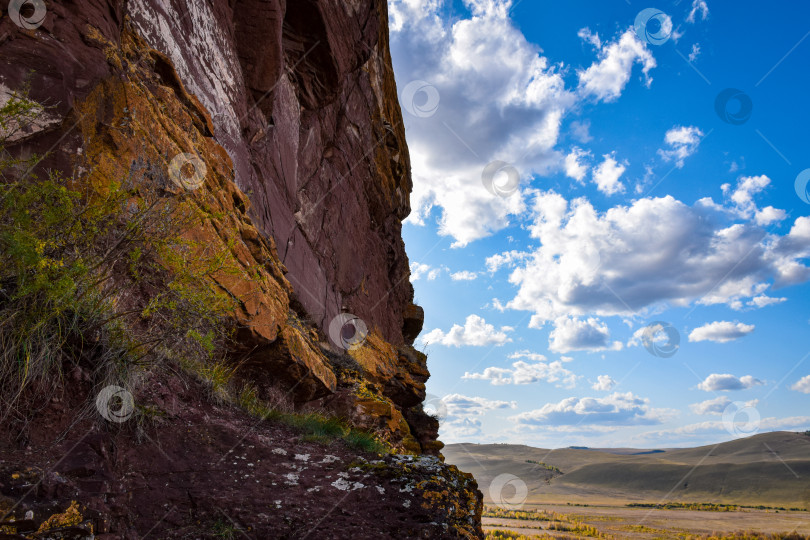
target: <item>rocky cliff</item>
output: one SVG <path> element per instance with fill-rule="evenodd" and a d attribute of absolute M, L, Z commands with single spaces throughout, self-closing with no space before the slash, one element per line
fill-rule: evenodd
<path fill-rule="evenodd" d="M 33 166 L 3 180 L 24 183 L 29 173 L 60 174 L 69 188 L 92 200 L 131 185 L 125 204 L 138 206 L 152 191 L 195 212 L 180 234 L 188 249 L 179 264 L 190 267 L 213 251 L 218 260 L 200 279 L 233 303 L 222 321 L 232 338 L 218 346 L 233 379 L 251 390 L 249 404 L 288 395 L 294 415 L 317 410 L 373 435 L 389 453 L 427 457 L 394 458 L 354 452 L 340 440 L 326 445 L 305 439 L 292 427 L 266 421 L 242 399 L 211 401 L 200 381 L 154 363 L 129 380 L 139 414 L 162 421 L 113 430 L 101 419 L 76 415 L 100 390 L 92 365 L 71 364 L 40 411 L 6 430 L 0 483 L 6 519 L 23 520 L 26 506 L 41 520 L 51 514 L 74 525 L 92 519 L 95 529 L 115 537 L 204 537 L 214 522 L 258 538 L 290 537 L 480 536 L 480 495 L 471 477 L 441 463 L 437 420 L 421 410 L 428 373 L 425 355 L 411 347 L 422 326 L 422 309 L 414 305 L 400 223 L 409 214 L 410 164 L 387 43 L 387 10 L 384 0 L 106 0 L 47 2 L 11 0 L 0 25 L 0 99 L 7 104 L 24 91 L 38 114 L 13 134 L 5 123 L 4 150 Z M 154 290 L 124 287 L 131 270 L 113 267 L 112 303 L 131 326 L 140 328 L 154 309 Z M 24 527 L 7 525 L 7 531 L 26 534 Z"/>

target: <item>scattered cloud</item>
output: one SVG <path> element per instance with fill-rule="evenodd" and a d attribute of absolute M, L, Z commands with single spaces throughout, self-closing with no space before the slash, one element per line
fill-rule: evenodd
<path fill-rule="evenodd" d="M 698 385 L 698 389 L 709 392 L 726 391 L 732 391 L 748 389 L 764 384 L 764 382 L 749 375 L 738 378 L 730 374 L 711 374 L 702 382 Z"/>
<path fill-rule="evenodd" d="M 574 317 L 559 317 L 554 322 L 554 328 L 549 335 L 549 351 L 563 353 L 574 351 L 589 351 L 620 350 L 623 346 L 620 341 L 610 342 L 610 335 L 607 325 L 595 318 L 590 318 L 581 320 Z"/>
<path fill-rule="evenodd" d="M 690 23 L 695 23 L 697 14 L 701 15 L 700 16 L 701 20 L 707 20 L 709 13 L 709 9 L 707 4 L 705 0 L 693 0 L 690 12 L 687 16 L 686 21 Z"/>
<path fill-rule="evenodd" d="M 690 409 L 696 414 L 702 415 L 711 414 L 722 414 L 732 402 L 727 396 L 721 396 L 717 398 L 690 405 Z"/>
<path fill-rule="evenodd" d="M 602 42 L 598 34 L 592 33 L 589 28 L 585 27 L 578 31 L 577 36 L 584 41 L 592 45 L 596 50 L 601 49 L 602 45 Z"/>
<path fill-rule="evenodd" d="M 499 254 L 496 254 L 486 258 L 485 264 L 486 264 L 488 272 L 493 273 L 497 272 L 502 267 L 508 267 L 513 268 L 520 262 L 524 261 L 531 255 L 530 253 L 513 250 Z"/>
<path fill-rule="evenodd" d="M 716 321 L 711 323 L 706 324 L 691 331 L 688 337 L 690 342 L 711 341 L 720 343 L 724 343 L 738 339 L 747 335 L 754 331 L 755 326 L 738 322 L 720 321 Z"/>
<path fill-rule="evenodd" d="M 599 191 L 607 195 L 612 195 L 624 191 L 625 187 L 619 180 L 622 175 L 625 171 L 627 166 L 627 162 L 619 163 L 615 158 L 615 153 L 603 155 L 603 161 L 598 166 L 594 167 L 592 173 L 593 179 Z"/>
<path fill-rule="evenodd" d="M 584 183 L 584 179 L 588 172 L 589 166 L 585 161 L 585 159 L 591 156 L 590 152 L 585 151 L 577 147 L 573 147 L 571 151 L 564 159 L 564 168 L 566 176 L 567 176 L 581 183 Z"/>
<path fill-rule="evenodd" d="M 656 66 L 656 62 L 652 54 L 645 44 L 639 40 L 632 28 L 625 31 L 617 41 L 602 44 L 598 37 L 585 28 L 579 31 L 578 35 L 594 46 L 597 42 L 601 45 L 598 52 L 598 60 L 585 70 L 578 71 L 579 83 L 579 92 L 586 97 L 591 97 L 599 101 L 610 102 L 616 101 L 630 79 L 633 67 L 637 63 L 642 64 L 642 71 L 648 88 L 652 81 L 649 72 Z"/>
<path fill-rule="evenodd" d="M 810 394 L 810 374 L 801 379 L 791 386 L 791 389 L 806 394 Z"/>
<path fill-rule="evenodd" d="M 723 414 L 726 409 L 733 403 L 727 396 L 721 396 L 717 398 L 690 405 L 690 409 L 696 414 L 703 415 L 709 415 L 707 414 L 718 415 Z M 745 403 L 745 407 L 756 407 L 760 401 L 756 399 Z"/>
<path fill-rule="evenodd" d="M 761 226 L 766 226 L 784 220 L 787 216 L 786 211 L 769 206 L 759 209 L 755 201 L 755 196 L 763 192 L 771 183 L 770 178 L 764 175 L 757 176 L 743 176 L 738 179 L 736 186 L 733 190 L 730 183 L 723 184 L 721 188 L 730 205 L 729 211 L 744 219 L 754 219 L 755 223 Z"/>
<path fill-rule="evenodd" d="M 592 389 L 600 391 L 609 391 L 613 389 L 617 384 L 617 383 L 613 378 L 608 375 L 599 375 L 597 382 L 592 385 Z"/>
<path fill-rule="evenodd" d="M 442 420 L 441 425 L 442 439 L 450 441 L 459 441 L 475 437 L 479 438 L 483 435 L 480 417 L 491 411 L 501 409 L 514 409 L 517 405 L 515 401 L 510 402 L 498 400 L 492 400 L 481 397 L 474 397 L 457 394 L 446 395 L 441 400 L 446 408 L 446 416 Z"/>
<path fill-rule="evenodd" d="M 770 305 L 780 303 L 787 301 L 787 297 L 770 297 L 766 295 L 761 295 L 753 298 L 746 304 L 751 307 L 761 308 Z"/>
<path fill-rule="evenodd" d="M 447 409 L 447 416 L 480 416 L 491 410 L 511 408 L 513 409 L 517 407 L 517 403 L 514 401 L 509 402 L 500 400 L 492 400 L 481 397 L 472 397 L 459 394 L 451 394 L 441 398 Z"/>
<path fill-rule="evenodd" d="M 507 335 L 514 330 L 511 326 L 502 326 L 499 330 L 479 316 L 471 313 L 466 319 L 464 327 L 456 324 L 446 333 L 437 328 L 422 336 L 420 340 L 426 344 L 438 344 L 457 347 L 464 346 L 502 345 L 513 340 Z"/>
<path fill-rule="evenodd" d="M 433 268 L 427 264 L 414 262 L 410 264 L 410 273 L 411 271 L 410 281 L 413 282 L 417 281 L 424 276 L 430 281 L 434 280 L 441 274 L 441 268 Z"/>
<path fill-rule="evenodd" d="M 442 441 L 454 442 L 468 440 L 471 438 L 479 438 L 483 436 L 482 423 L 478 418 L 454 418 L 450 419 L 445 419 L 440 425 Z"/>
<path fill-rule="evenodd" d="M 589 143 L 593 138 L 590 134 L 590 130 L 591 124 L 590 120 L 584 120 L 580 121 L 571 121 L 570 128 L 571 136 L 577 141 L 583 144 Z"/>
<path fill-rule="evenodd" d="M 469 271 L 461 271 L 449 274 L 453 281 L 468 281 L 475 280 L 479 275 L 475 272 Z"/>
<path fill-rule="evenodd" d="M 509 358 L 514 359 L 527 357 L 535 361 L 531 362 L 520 360 L 513 363 L 511 368 L 488 367 L 481 373 L 465 373 L 462 378 L 467 379 L 488 380 L 493 385 L 506 385 L 510 384 L 519 385 L 530 384 L 542 381 L 554 384 L 558 387 L 573 388 L 576 384 L 578 376 L 563 367 L 561 361 L 547 362 L 544 356 L 526 352 L 513 353 Z"/>
<path fill-rule="evenodd" d="M 541 408 L 516 415 L 509 418 L 519 424 L 538 425 L 591 425 L 595 424 L 623 426 L 638 425 L 650 425 L 663 423 L 667 419 L 673 416 L 674 412 L 666 409 L 654 409 L 649 406 L 649 400 L 636 396 L 630 392 L 624 393 L 617 392 L 603 398 L 585 397 L 581 398 L 573 397 L 567 398 L 557 403 L 548 403 Z"/>
<path fill-rule="evenodd" d="M 665 137 L 665 142 L 667 148 L 658 150 L 659 155 L 667 162 L 671 161 L 675 162 L 676 167 L 681 168 L 684 166 L 685 159 L 695 153 L 704 134 L 700 129 L 694 126 L 676 126 L 666 132 Z"/>
<path fill-rule="evenodd" d="M 696 43 L 692 45 L 691 50 L 688 56 L 689 61 L 691 62 L 695 62 L 695 61 L 698 57 L 700 55 L 701 49 L 699 44 L 697 43 Z"/>

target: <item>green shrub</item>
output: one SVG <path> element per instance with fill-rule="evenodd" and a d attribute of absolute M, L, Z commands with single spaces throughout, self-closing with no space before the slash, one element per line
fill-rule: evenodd
<path fill-rule="evenodd" d="M 185 240 L 183 234 L 206 217 L 198 204 L 192 204 L 190 193 L 178 196 L 124 178 L 95 190 L 86 185 L 81 192 L 52 171 L 41 177 L 30 173 L 39 160 L 14 158 L 5 150 L 6 144 L 42 107 L 16 94 L 0 110 L 0 329 L 0 409 L 3 421 L 24 425 L 47 400 L 40 399 L 62 384 L 66 370 L 80 364 L 91 374 L 96 387 L 113 383 L 125 386 L 131 371 L 165 358 L 184 358 L 191 364 L 205 366 L 216 391 L 229 375 L 213 355 L 229 337 L 224 320 L 234 301 L 210 285 L 213 272 L 229 271 L 227 248 L 214 249 Z"/>

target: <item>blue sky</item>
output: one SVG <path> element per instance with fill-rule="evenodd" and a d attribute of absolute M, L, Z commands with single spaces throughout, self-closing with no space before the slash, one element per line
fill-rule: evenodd
<path fill-rule="evenodd" d="M 389 0 L 391 45 L 414 172 L 413 212 L 403 228 L 418 303 L 426 309 L 425 327 L 416 345 L 429 353 L 431 407 L 443 417 L 440 435 L 445 442 L 511 442 L 550 447 L 574 445 L 660 447 L 704 444 L 776 429 L 810 430 L 810 206 L 796 193 L 796 178 L 810 166 L 804 129 L 810 122 L 807 93 L 810 50 L 810 5 L 776 1 L 756 12 L 728 2 L 685 0 L 648 5 L 631 2 L 550 2 L 535 0 Z"/>

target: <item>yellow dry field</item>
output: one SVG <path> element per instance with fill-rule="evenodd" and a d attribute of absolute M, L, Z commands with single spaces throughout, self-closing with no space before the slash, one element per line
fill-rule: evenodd
<path fill-rule="evenodd" d="M 580 523 L 594 527 L 605 538 L 626 539 L 674 539 L 715 535 L 721 536 L 741 532 L 756 532 L 770 534 L 794 532 L 810 538 L 810 513 L 756 510 L 747 509 L 731 512 L 647 509 L 612 506 L 573 507 L 565 505 L 525 505 L 522 510 L 538 509 L 563 515 L 566 521 L 542 520 L 537 521 L 483 517 L 484 530 L 507 530 L 527 536 L 548 536 L 559 539 L 581 539 L 599 537 L 587 533 L 565 532 L 550 529 L 551 523 L 562 523 L 565 527 L 574 528 L 573 524 Z"/>

